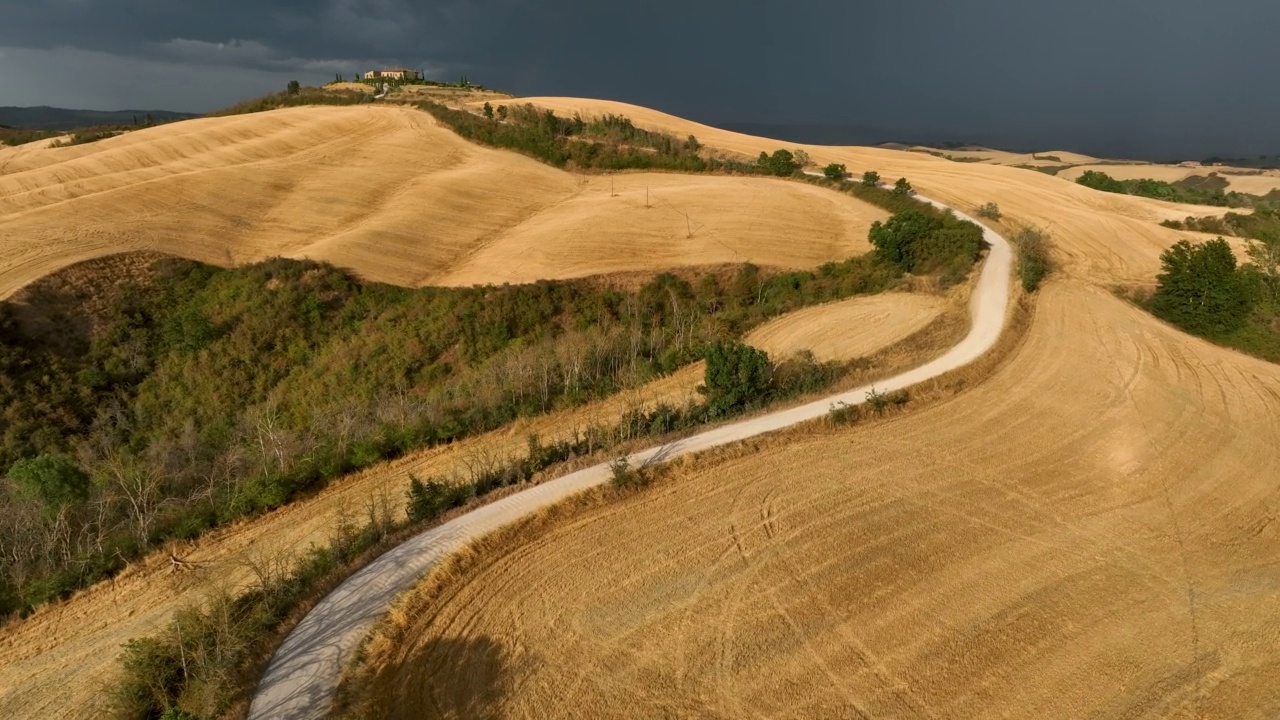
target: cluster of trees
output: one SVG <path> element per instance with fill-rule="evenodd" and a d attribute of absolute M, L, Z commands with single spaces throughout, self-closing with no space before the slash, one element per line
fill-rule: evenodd
<path fill-rule="evenodd" d="M 907 272 L 919 275 L 941 270 L 944 283 L 954 283 L 964 278 L 980 256 L 984 241 L 982 229 L 973 223 L 956 218 L 953 214 L 914 208 L 897 212 L 886 222 L 874 222 L 868 236 L 878 258 Z"/>
<path fill-rule="evenodd" d="M 731 275 L 703 274 L 691 282 L 667 273 L 628 293 L 581 281 L 483 288 L 411 290 L 362 282 L 326 265 L 278 259 L 229 271 L 179 260 L 157 262 L 153 281 L 115 285 L 90 336 L 68 346 L 31 334 L 7 304 L 0 304 L 0 469 L 8 478 L 0 484 L 0 615 L 21 610 L 105 576 L 159 541 L 192 537 L 211 527 L 285 502 L 332 477 L 415 448 L 490 430 L 515 418 L 589 401 L 692 362 L 710 342 L 738 336 L 766 318 L 810 304 L 885 289 L 897 283 L 898 270 L 863 256 L 808 272 L 769 274 L 747 264 Z"/>
<path fill-rule="evenodd" d="M 1166 227 L 1182 230 L 1188 230 L 1247 238 L 1265 243 L 1269 242 L 1280 241 L 1280 197 L 1273 199 L 1269 196 L 1257 200 L 1253 212 L 1247 214 L 1228 212 L 1222 217 L 1201 217 L 1189 216 L 1184 221 L 1170 220 L 1161 223 Z"/>
<path fill-rule="evenodd" d="M 1081 185 L 1100 191 L 1122 194 L 1127 194 L 1181 203 L 1239 207 L 1251 205 L 1248 198 L 1240 193 L 1226 193 L 1222 188 L 1226 186 L 1226 182 L 1212 183 L 1190 179 L 1173 183 L 1146 178 L 1129 180 L 1118 180 L 1103 172 L 1090 170 L 1082 174 L 1076 182 Z"/>
<path fill-rule="evenodd" d="M 1162 255 L 1162 267 L 1156 291 L 1144 303 L 1156 315 L 1187 331 L 1245 351 L 1275 362 L 1280 362 L 1280 237 L 1251 242 L 1247 251 L 1249 262 L 1240 266 L 1230 245 L 1221 238 L 1196 244 L 1181 240 Z"/>
<path fill-rule="evenodd" d="M 288 107 L 315 105 L 354 105 L 374 102 L 374 98 L 368 93 L 355 90 L 339 90 L 320 88 L 302 87 L 292 80 L 284 91 L 245 101 L 219 111 L 210 113 L 210 117 L 228 116 L 268 111 Z"/>
<path fill-rule="evenodd" d="M 1235 255 L 1227 242 L 1220 238 L 1200 244 L 1193 244 L 1186 240 L 1179 241 L 1162 255 L 1162 271 L 1158 278 L 1158 286 L 1150 301 L 1151 310 L 1160 317 L 1192 333 L 1209 337 L 1220 337 L 1240 328 L 1249 317 L 1254 299 L 1254 278 L 1250 272 L 1238 266 Z"/>
<path fill-rule="evenodd" d="M 501 106 L 479 114 L 455 109 L 430 101 L 421 101 L 416 106 L 428 112 L 463 137 L 482 144 L 521 152 L 558 167 L 573 165 L 577 167 L 615 170 L 628 169 L 658 169 L 701 173 L 709 168 L 707 161 L 699 155 L 700 145 L 692 136 L 683 140 L 670 135 L 637 128 L 628 118 L 611 114 L 588 122 L 577 115 L 571 118 L 558 116 L 551 110 L 540 110 L 531 105 Z"/>

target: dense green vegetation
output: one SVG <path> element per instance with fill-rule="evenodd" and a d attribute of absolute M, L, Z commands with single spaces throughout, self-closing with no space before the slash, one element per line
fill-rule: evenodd
<path fill-rule="evenodd" d="M 549 110 L 540 110 L 531 105 L 500 106 L 497 118 L 452 108 L 425 99 L 415 105 L 431 114 L 462 137 L 486 145 L 521 152 L 558 167 L 569 166 L 610 170 L 637 169 L 653 169 L 700 172 L 710 168 L 710 164 L 699 155 L 700 145 L 694 137 L 681 140 L 670 135 L 637 128 L 628 118 L 611 114 L 588 121 L 578 116 L 571 118 L 561 117 Z"/>
<path fill-rule="evenodd" d="M 1264 155 L 1253 158 L 1224 158 L 1216 156 L 1205 159 L 1202 164 L 1208 166 L 1221 164 L 1232 167 L 1262 169 L 1280 169 L 1280 154 L 1274 155 Z"/>
<path fill-rule="evenodd" d="M 902 272 L 869 256 L 825 265 L 816 272 L 766 273 L 750 264 L 727 276 L 702 274 L 691 282 L 666 273 L 630 293 L 583 281 L 466 289 L 406 289 L 363 283 L 329 266 L 280 259 L 229 271 L 184 261 L 158 261 L 151 283 L 126 282 L 113 289 L 95 329 L 80 338 L 55 340 L 29 332 L 8 303 L 0 304 L 0 462 L 10 480 L 0 484 L 0 613 L 16 612 L 105 576 L 159 541 L 196 536 L 209 527 L 279 505 L 335 476 L 409 450 L 495 428 L 517 417 L 578 404 L 670 371 L 699 357 L 708 343 L 733 338 L 767 318 L 808 304 L 890 288 Z M 66 456 L 91 479 L 85 494 L 63 492 L 73 481 L 51 480 L 49 493 L 30 492 L 24 461 L 62 468 Z"/>
<path fill-rule="evenodd" d="M 1075 182 L 1087 187 L 1106 192 L 1133 195 L 1174 202 L 1218 206 L 1246 207 L 1251 205 L 1248 196 L 1234 192 L 1224 192 L 1227 183 L 1220 178 L 1191 178 L 1173 183 L 1146 178 L 1129 180 L 1117 180 L 1103 172 L 1090 170 L 1082 174 Z"/>
<path fill-rule="evenodd" d="M 1222 238 L 1199 244 L 1181 240 L 1162 255 L 1162 267 L 1156 291 L 1149 297 L 1138 298 L 1151 312 L 1189 332 L 1276 362 L 1280 362 L 1280 241 L 1254 242 L 1249 249 L 1250 263 L 1240 267 L 1230 246 Z"/>
<path fill-rule="evenodd" d="M 1263 242 L 1280 241 L 1280 193 L 1274 192 L 1257 200 L 1252 213 L 1227 212 L 1223 217 L 1199 217 L 1189 216 L 1184 221 L 1171 220 L 1161 223 L 1166 227 L 1247 238 Z"/>
<path fill-rule="evenodd" d="M 964 278 L 978 258 L 983 245 L 983 230 L 973 223 L 961 220 L 948 213 L 930 213 L 917 208 L 896 213 L 886 223 L 877 222 L 872 225 L 869 236 L 877 257 L 907 272 L 919 274 L 941 271 L 944 283 L 954 283 Z"/>

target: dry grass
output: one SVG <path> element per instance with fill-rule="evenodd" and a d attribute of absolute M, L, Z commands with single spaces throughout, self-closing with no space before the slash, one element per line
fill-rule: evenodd
<path fill-rule="evenodd" d="M 830 162 L 844 163 L 855 176 L 871 168 L 890 180 L 905 176 L 923 194 L 960 208 L 974 208 L 995 200 L 1007 218 L 1049 230 L 1060 243 L 1057 261 L 1067 272 L 1100 285 L 1147 282 L 1159 271 L 1159 253 L 1185 235 L 1158 225 L 1161 220 L 1223 214 L 1227 209 L 1177 204 L 1136 197 L 1099 192 L 1038 172 L 981 163 L 960 163 L 919 153 L 873 148 L 800 145 L 819 167 Z M 579 111 L 584 117 L 609 113 L 624 114 L 643 127 L 683 135 L 693 134 L 706 145 L 748 157 L 796 144 L 717 129 L 646 108 L 610 101 L 570 98 L 528 98 L 529 102 L 569 115 Z"/>
<path fill-rule="evenodd" d="M 375 684 L 385 716 L 427 707 L 437 716 L 596 717 L 930 717 L 1265 718 L 1280 712 L 1276 564 L 1280 551 L 1280 367 L 1191 339 L 1110 295 L 1111 283 L 1153 277 L 1161 250 L 1178 236 L 1150 226 L 1153 218 L 1194 208 L 1097 193 L 1036 173 L 861 148 L 806 148 L 816 158 L 908 177 L 924 192 L 966 208 L 994 199 L 1011 218 L 1051 229 L 1061 270 L 1037 295 L 1024 337 L 997 368 L 972 367 L 912 392 L 938 401 L 924 409 L 845 429 L 748 444 L 755 452 L 691 463 L 651 490 L 562 518 L 437 585 L 397 642 L 384 645 Z M 565 110 L 623 111 L 645 125 L 696 134 L 704 143 L 745 154 L 779 145 L 603 103 L 553 98 L 541 102 Z"/>
<path fill-rule="evenodd" d="M 151 250 L 223 265 L 245 263 L 272 256 L 307 257 L 351 268 L 366 278 L 407 286 L 579 277 L 599 272 L 665 269 L 681 265 L 749 261 L 768 266 L 809 267 L 864 251 L 867 226 L 885 213 L 851 198 L 777 180 L 643 174 L 619 176 L 615 198 L 606 178 L 575 176 L 519 155 L 472 146 L 441 127 L 426 113 L 396 106 L 301 107 L 170 124 L 87 145 L 53 149 L 14 148 L 0 157 L 0 298 L 40 277 L 81 260 L 132 250 Z M 644 187 L 651 187 L 650 208 L 644 208 Z"/>
<path fill-rule="evenodd" d="M 840 361 L 860 357 L 897 342 L 924 328 L 942 312 L 945 303 L 941 298 L 917 294 L 888 293 L 820 305 L 783 316 L 752 331 L 744 341 L 763 350 L 778 359 L 806 350 L 811 351 L 818 361 Z"/>
<path fill-rule="evenodd" d="M 656 489 L 576 515 L 487 559 L 419 612 L 383 676 L 381 711 L 427 707 L 447 718 L 481 700 L 500 716 L 640 717 L 696 714 L 707 717 L 1269 717 L 1280 709 L 1280 696 L 1270 679 L 1280 670 L 1274 559 L 1280 551 L 1275 415 L 1280 369 L 1183 337 L 1101 291 L 1062 281 L 1046 287 L 1024 343 L 988 381 L 921 411 L 836 432 L 821 432 L 717 462 L 695 462 Z M 1204 384 L 1178 382 L 1196 372 Z"/>

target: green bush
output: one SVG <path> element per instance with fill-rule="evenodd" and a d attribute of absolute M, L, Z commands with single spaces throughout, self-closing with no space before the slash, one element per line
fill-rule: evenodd
<path fill-rule="evenodd" d="M 8 473 L 9 479 L 15 483 L 20 494 L 41 502 L 47 510 L 55 514 L 64 507 L 84 501 L 89 495 L 90 483 L 88 475 L 69 457 L 59 452 L 19 460 L 13 464 Z"/>
<path fill-rule="evenodd" d="M 912 191 L 912 187 L 908 180 L 904 177 L 897 180 L 894 185 L 893 192 L 899 195 L 909 195 Z"/>
<path fill-rule="evenodd" d="M 848 172 L 845 164 L 831 163 L 823 168 L 823 173 L 826 178 L 835 181 L 843 180 L 848 177 Z"/>
<path fill-rule="evenodd" d="M 957 220 L 953 215 L 934 213 L 921 209 L 909 209 L 894 214 L 887 222 L 875 222 L 869 233 L 869 240 L 876 249 L 875 253 L 878 258 L 906 272 L 921 274 L 939 270 L 966 274 L 980 255 L 983 239 L 982 229 L 971 222 Z"/>
<path fill-rule="evenodd" d="M 878 187 L 881 180 L 879 172 L 869 170 L 864 172 L 862 179 L 862 185 L 866 187 Z"/>
<path fill-rule="evenodd" d="M 704 355 L 706 366 L 703 386 L 699 386 L 699 392 L 705 395 L 709 413 L 713 416 L 723 416 L 754 407 L 766 401 L 772 388 L 772 367 L 767 354 L 763 351 L 738 342 L 719 342 L 709 346 Z"/>
<path fill-rule="evenodd" d="M 1225 240 L 1220 238 L 1196 245 L 1186 240 L 1180 241 L 1161 255 L 1162 271 L 1158 277 L 1158 286 L 1150 301 L 1151 310 L 1158 316 L 1192 333 L 1209 337 L 1222 336 L 1242 327 L 1248 318 L 1252 307 L 1252 289 L 1249 277 L 1238 269 L 1234 254 Z"/>
<path fill-rule="evenodd" d="M 791 150 L 779 149 L 771 155 L 762 150 L 756 163 L 763 173 L 784 177 L 793 175 L 802 167 Z"/>

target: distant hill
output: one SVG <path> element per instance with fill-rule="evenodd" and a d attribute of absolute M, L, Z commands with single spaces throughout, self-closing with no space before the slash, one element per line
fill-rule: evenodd
<path fill-rule="evenodd" d="M 136 123 L 144 123 L 149 113 L 155 123 L 159 123 L 199 117 L 195 114 L 160 110 L 133 110 L 105 111 L 56 108 L 45 106 L 33 107 L 0 107 L 0 125 L 17 128 L 67 131 L 81 128 L 108 125 L 130 125 Z"/>

